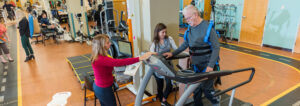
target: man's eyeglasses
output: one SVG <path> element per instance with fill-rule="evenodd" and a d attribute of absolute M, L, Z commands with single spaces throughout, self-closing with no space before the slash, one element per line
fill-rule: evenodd
<path fill-rule="evenodd" d="M 192 15 L 188 17 L 185 17 L 186 22 L 187 21 L 189 20 L 194 16 Z"/>

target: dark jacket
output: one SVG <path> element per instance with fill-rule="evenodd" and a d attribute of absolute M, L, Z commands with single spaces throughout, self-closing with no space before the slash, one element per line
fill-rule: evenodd
<path fill-rule="evenodd" d="M 11 4 L 7 4 L 3 5 L 3 10 L 4 8 L 8 11 L 12 11 L 12 9 L 10 8 L 15 7 Z"/>
<path fill-rule="evenodd" d="M 52 25 L 48 22 L 50 21 L 46 18 L 41 18 L 40 22 L 41 20 L 41 24 Z"/>
<path fill-rule="evenodd" d="M 19 30 L 20 36 L 27 35 L 25 36 L 30 37 L 29 23 L 26 17 L 23 17 L 21 21 L 19 23 L 19 28 L 18 26 Z"/>

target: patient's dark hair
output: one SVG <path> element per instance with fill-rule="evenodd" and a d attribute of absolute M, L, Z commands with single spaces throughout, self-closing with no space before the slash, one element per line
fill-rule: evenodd
<path fill-rule="evenodd" d="M 153 41 L 155 45 L 155 51 L 158 46 L 159 48 L 159 40 L 160 42 L 159 32 L 167 28 L 165 24 L 161 23 L 158 23 L 155 28 L 154 32 L 154 36 Z M 166 34 L 165 39 L 169 37 L 167 36 Z"/>
<path fill-rule="evenodd" d="M 26 11 L 29 13 L 33 12 L 32 11 L 32 7 L 27 7 Z"/>
<path fill-rule="evenodd" d="M 42 11 L 41 17 L 43 17 L 44 13 L 46 15 L 46 19 L 48 17 L 46 11 Z"/>

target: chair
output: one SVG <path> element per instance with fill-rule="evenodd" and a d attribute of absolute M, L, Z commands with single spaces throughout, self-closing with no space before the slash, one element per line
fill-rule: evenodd
<path fill-rule="evenodd" d="M 36 44 L 40 42 L 44 43 L 44 42 L 43 38 L 42 40 L 39 40 L 39 37 L 42 37 L 42 34 L 40 33 L 36 33 L 38 34 L 33 34 L 32 36 L 33 40 L 35 37 L 35 40 L 31 42 L 31 44 L 34 43 Z"/>
<path fill-rule="evenodd" d="M 39 23 L 38 24 L 38 19 L 34 18 L 34 34 L 33 32 L 32 38 L 35 38 L 35 41 L 32 41 L 31 44 L 34 43 L 36 44 L 40 42 L 44 43 L 44 42 L 43 38 L 42 40 L 37 39 L 40 37 L 42 37 L 41 29 Z"/>
<path fill-rule="evenodd" d="M 89 76 L 85 76 L 84 79 L 85 82 L 84 87 L 84 106 L 86 106 L 86 104 L 87 98 L 86 100 L 87 96 L 87 89 L 93 92 L 94 92 L 93 88 L 93 84 L 94 82 L 92 77 L 90 77 L 94 75 L 87 75 Z M 95 97 L 94 102 L 94 106 L 96 106 L 96 102 L 97 98 L 95 94 L 94 95 L 94 99 Z"/>
<path fill-rule="evenodd" d="M 51 37 L 53 37 L 53 41 L 54 39 L 56 44 L 58 44 L 58 43 L 57 39 L 55 39 L 57 34 L 55 31 L 51 30 L 48 30 L 50 29 L 43 27 L 45 28 L 42 28 L 43 39 L 44 45 L 45 47 L 45 40 L 47 40 Z"/>

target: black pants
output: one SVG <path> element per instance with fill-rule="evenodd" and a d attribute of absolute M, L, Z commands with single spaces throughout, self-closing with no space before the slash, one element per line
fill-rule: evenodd
<path fill-rule="evenodd" d="M 208 80 L 202 81 L 200 85 L 198 86 L 194 92 L 194 97 L 193 95 L 194 101 L 194 105 L 197 106 L 203 106 L 202 99 L 202 94 L 203 92 L 205 96 L 213 105 L 218 104 L 219 104 L 220 100 L 220 99 L 221 98 L 212 96 L 215 94 L 215 90 L 213 86 L 214 86 L 215 79 L 211 79 L 213 80 Z M 216 65 L 214 68 L 214 70 L 217 70 L 218 69 Z M 200 68 L 200 70 L 203 70 L 203 68 Z M 206 66 L 208 65 L 203 65 Z"/>
<path fill-rule="evenodd" d="M 155 77 L 157 85 L 157 90 L 158 92 L 157 97 L 158 97 L 161 102 L 163 98 L 167 99 L 172 90 L 172 84 L 170 79 L 166 78 L 159 78 L 154 74 L 153 74 Z M 164 92 L 163 93 L 164 81 L 166 81 L 166 87 Z"/>

